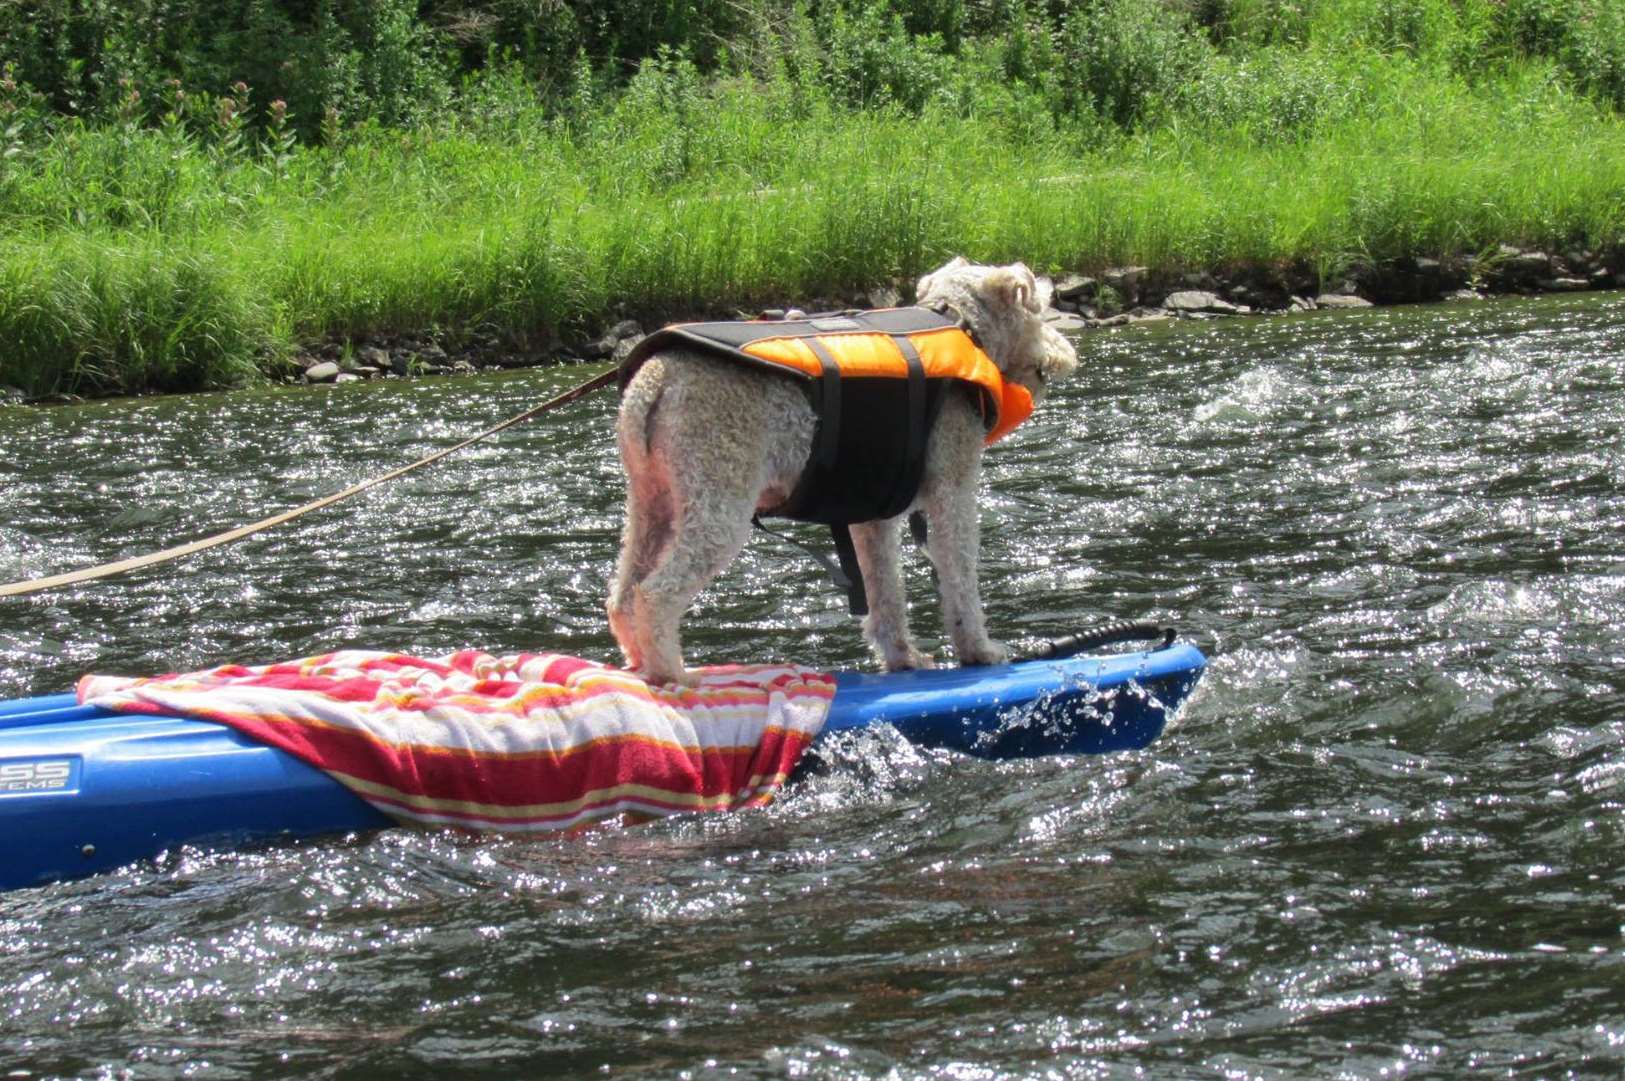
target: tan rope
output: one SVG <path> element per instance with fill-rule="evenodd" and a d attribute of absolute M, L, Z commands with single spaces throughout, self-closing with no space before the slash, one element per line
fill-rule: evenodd
<path fill-rule="evenodd" d="M 18 596 L 111 576 L 175 560 L 258 533 L 346 499 L 430 464 L 500 432 L 581 397 L 616 380 L 619 369 L 611 369 L 551 399 L 506 420 L 461 442 L 382 475 L 369 479 L 291 510 L 199 540 L 153 553 L 53 576 L 0 585 L 0 597 Z"/>

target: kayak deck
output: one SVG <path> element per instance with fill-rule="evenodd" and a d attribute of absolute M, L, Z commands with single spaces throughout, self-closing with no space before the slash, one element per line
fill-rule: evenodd
<path fill-rule="evenodd" d="M 256 743 L 220 724 L 176 717 L 117 714 L 78 704 L 73 694 L 0 702 L 0 835 L 8 839 L 0 865 L 0 890 L 106 871 L 181 844 L 223 849 L 257 841 L 384 828 L 397 824 L 323 772 L 280 750 Z M 1168 715 L 1194 686 L 1206 661 L 1196 648 L 1183 643 L 1152 651 L 888 674 L 842 673 L 822 736 L 888 723 L 913 742 L 992 758 L 1101 753 L 1147 746 L 1160 734 Z"/>

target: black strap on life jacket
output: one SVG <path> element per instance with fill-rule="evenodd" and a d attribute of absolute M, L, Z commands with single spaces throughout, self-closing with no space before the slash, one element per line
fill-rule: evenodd
<path fill-rule="evenodd" d="M 832 526 L 831 531 L 836 551 L 836 560 L 832 561 L 828 556 L 792 536 L 770 528 L 763 523 L 759 515 L 753 515 L 751 523 L 754 528 L 770 536 L 799 548 L 821 566 L 837 588 L 847 595 L 850 614 L 864 617 L 869 611 L 863 575 L 848 526 Z"/>

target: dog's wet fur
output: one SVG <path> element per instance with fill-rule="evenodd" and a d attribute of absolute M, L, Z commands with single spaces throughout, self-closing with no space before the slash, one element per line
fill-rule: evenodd
<path fill-rule="evenodd" d="M 818 418 L 798 380 L 701 354 L 675 350 L 650 356 L 623 391 L 617 435 L 628 484 L 624 539 L 608 605 L 609 623 L 630 669 L 652 683 L 687 682 L 678 623 L 698 593 L 736 557 L 748 539 L 753 513 L 779 505 L 790 495 L 810 454 Z M 978 585 L 979 522 L 976 502 L 985 429 L 971 392 L 949 394 L 929 437 L 923 478 L 915 503 L 896 518 L 853 524 L 850 529 L 871 605 L 863 630 L 887 670 L 934 667 L 933 659 L 916 647 L 909 630 L 899 551 L 900 522 L 913 510 L 923 510 L 928 526 L 927 552 L 936 569 L 945 623 L 959 664 L 995 664 L 1007 660 L 1007 648 L 987 635 Z M 916 303 L 957 313 L 1004 375 L 1041 399 L 1048 383 L 1073 371 L 1078 360 L 1071 344 L 1043 320 L 1051 289 L 1024 265 L 982 266 L 957 258 L 917 282 Z"/>

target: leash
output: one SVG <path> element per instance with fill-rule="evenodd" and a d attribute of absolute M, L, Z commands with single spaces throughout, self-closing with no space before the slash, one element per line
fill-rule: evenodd
<path fill-rule="evenodd" d="M 100 579 L 175 560 L 261 532 L 349 498 L 442 459 L 471 445 L 617 381 L 620 369 L 612 368 L 548 400 L 452 446 L 430 454 L 410 464 L 320 498 L 297 508 L 193 542 L 132 558 L 48 577 L 0 585 L 0 597 L 20 596 L 87 581 Z"/>

